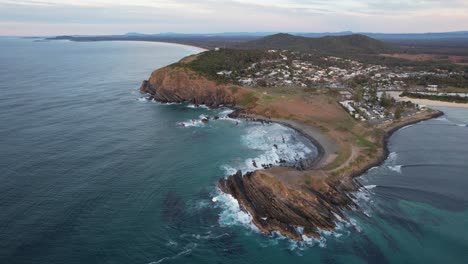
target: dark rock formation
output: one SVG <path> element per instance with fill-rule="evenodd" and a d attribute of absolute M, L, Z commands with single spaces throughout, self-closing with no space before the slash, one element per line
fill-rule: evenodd
<path fill-rule="evenodd" d="M 351 186 L 329 184 L 324 181 L 320 181 L 308 187 L 289 186 L 267 171 L 258 171 L 244 175 L 239 171 L 235 175 L 219 181 L 218 186 L 223 192 L 231 194 L 239 203 L 242 209 L 250 214 L 253 218 L 253 222 L 264 234 L 272 234 L 275 230 L 292 239 L 299 240 L 303 240 L 303 234 L 309 237 L 320 237 L 319 229 L 326 230 L 333 230 L 335 227 L 335 223 L 339 220 L 337 216 L 346 219 L 341 210 L 349 207 L 355 205 L 345 189 L 352 189 L 356 188 L 351 181 Z"/>

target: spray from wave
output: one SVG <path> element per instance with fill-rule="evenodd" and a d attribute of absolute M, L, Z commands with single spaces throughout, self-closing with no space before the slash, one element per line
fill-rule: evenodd
<path fill-rule="evenodd" d="M 243 173 L 250 172 L 267 167 L 294 163 L 302 159 L 305 159 L 311 156 L 317 155 L 317 150 L 315 146 L 304 138 L 294 130 L 279 124 L 255 124 L 247 128 L 245 133 L 241 138 L 242 143 L 254 152 L 259 153 L 255 156 L 247 159 L 240 163 L 234 164 L 227 164 L 222 166 L 226 176 L 234 174 L 237 170 L 241 170 Z"/>

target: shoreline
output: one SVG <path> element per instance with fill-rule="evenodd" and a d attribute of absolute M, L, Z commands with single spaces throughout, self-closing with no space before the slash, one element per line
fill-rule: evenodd
<path fill-rule="evenodd" d="M 329 147 L 328 149 L 329 144 L 324 144 L 317 139 L 317 134 L 320 132 L 312 133 L 304 131 L 304 129 L 299 127 L 298 124 L 292 121 L 271 119 L 261 116 L 257 116 L 239 113 L 240 109 L 236 109 L 234 112 L 229 115 L 229 117 L 242 119 L 257 122 L 275 123 L 289 128 L 293 130 L 313 144 L 317 150 L 317 155 L 309 159 L 311 162 L 306 165 L 302 170 L 310 170 L 316 168 L 325 158 L 325 161 L 331 151 Z M 276 167 L 284 167 L 282 166 L 273 166 Z"/>
<path fill-rule="evenodd" d="M 124 40 L 126 39 L 106 40 L 86 40 L 66 39 L 62 39 L 46 38 L 42 38 L 42 40 L 47 41 L 45 40 L 49 41 L 66 40 L 72 42 L 143 42 L 154 43 L 169 44 L 183 46 L 189 47 L 201 50 L 200 52 L 204 52 L 209 50 L 211 50 L 206 48 L 192 45 L 179 43 L 175 42 L 155 41 L 147 40 L 138 40 L 132 39 Z"/>
<path fill-rule="evenodd" d="M 468 103 L 459 103 L 442 101 L 426 99 L 421 99 L 406 97 L 402 97 L 398 96 L 403 92 L 389 92 L 387 93 L 397 101 L 409 101 L 416 104 L 420 105 L 424 105 L 432 107 L 442 107 L 461 108 L 468 108 Z"/>
<path fill-rule="evenodd" d="M 318 131 L 314 131 L 314 133 L 310 133 L 310 131 L 305 131 L 303 127 L 299 126 L 304 126 L 310 129 L 317 130 L 315 127 L 303 124 L 303 125 L 294 121 L 288 120 L 280 120 L 268 118 L 263 116 L 244 114 L 239 113 L 240 109 L 235 109 L 235 111 L 228 116 L 230 117 L 243 119 L 256 122 L 276 123 L 292 129 L 311 142 L 317 149 L 317 156 L 313 158 L 313 161 L 303 170 L 320 170 L 324 163 L 329 157 L 331 152 L 333 151 L 329 141 L 325 143 L 316 137 L 322 137 L 325 136 Z M 413 120 L 408 120 L 385 131 L 382 141 L 383 153 L 373 162 L 371 162 L 358 171 L 352 171 L 349 176 L 354 179 L 361 176 L 372 168 L 382 165 L 388 157 L 390 153 L 388 146 L 389 141 L 392 135 L 401 129 L 405 127 L 425 121 L 440 117 L 446 115 L 441 110 L 434 110 L 434 113 L 424 117 Z M 280 165 L 279 165 L 273 167 L 285 167 Z"/>
<path fill-rule="evenodd" d="M 368 171 L 374 167 L 380 166 L 387 160 L 390 153 L 388 146 L 389 141 L 392 135 L 398 131 L 405 127 L 425 121 L 440 117 L 445 115 L 443 111 L 436 110 L 432 115 L 422 118 L 405 122 L 396 126 L 385 132 L 385 134 L 382 140 L 383 148 L 383 153 L 375 162 L 371 163 L 366 166 L 360 171 L 355 172 L 351 173 L 350 177 L 354 179 L 358 178 Z"/>

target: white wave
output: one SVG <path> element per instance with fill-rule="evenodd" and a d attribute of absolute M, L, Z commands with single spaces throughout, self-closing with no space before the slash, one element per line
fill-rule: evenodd
<path fill-rule="evenodd" d="M 192 250 L 198 245 L 194 243 L 189 245 L 184 249 L 184 250 L 173 256 L 169 257 L 165 257 L 159 260 L 154 262 L 150 262 L 149 264 L 156 264 L 163 263 L 170 260 L 173 260 L 179 257 L 191 254 Z"/>
<path fill-rule="evenodd" d="M 192 234 L 192 237 L 198 240 L 212 240 L 221 238 L 229 235 L 228 233 L 224 233 L 219 235 L 212 234 L 211 231 L 210 231 L 203 235 L 197 234 Z"/>
<path fill-rule="evenodd" d="M 355 219 L 351 218 L 350 219 L 350 223 L 355 229 L 356 230 L 359 232 L 363 231 L 362 230 L 361 227 L 360 227 Z"/>
<path fill-rule="evenodd" d="M 400 173 L 402 173 L 402 165 L 396 165 L 392 166 L 387 166 L 390 170 Z"/>
<path fill-rule="evenodd" d="M 222 210 L 219 216 L 219 224 L 222 226 L 227 226 L 238 225 L 246 227 L 254 231 L 259 232 L 258 228 L 252 223 L 252 219 L 253 219 L 251 215 L 241 210 L 238 202 L 232 195 L 223 193 L 219 188 L 217 194 L 212 200 L 216 206 L 222 209 Z"/>
<path fill-rule="evenodd" d="M 387 161 L 396 161 L 396 160 L 398 156 L 396 152 L 391 152 L 388 157 Z"/>
<path fill-rule="evenodd" d="M 450 121 L 446 118 L 448 117 L 442 116 L 434 119 L 432 120 L 443 121 Z"/>
<path fill-rule="evenodd" d="M 456 124 L 456 126 L 461 127 L 467 127 L 468 125 L 466 124 Z"/>
<path fill-rule="evenodd" d="M 369 191 L 366 189 L 360 189 L 360 190 L 354 193 L 355 199 L 352 200 L 357 204 L 361 204 L 363 202 L 367 202 L 371 199 Z"/>
<path fill-rule="evenodd" d="M 220 167 L 224 171 L 224 175 L 226 176 L 235 175 L 233 174 L 237 173 L 237 169 L 234 168 L 228 165 L 224 165 Z"/>
<path fill-rule="evenodd" d="M 198 105 L 198 106 L 193 104 L 189 104 L 188 106 L 187 104 L 187 108 L 191 108 L 194 109 L 199 108 L 210 109 L 208 106 L 204 105 Z"/>
<path fill-rule="evenodd" d="M 175 105 L 179 105 L 182 103 L 177 103 L 173 102 L 167 103 L 156 101 L 155 99 L 149 100 L 147 98 L 147 101 L 149 101 L 158 105 L 165 106 Z"/>
<path fill-rule="evenodd" d="M 364 189 L 371 190 L 377 187 L 377 185 L 367 185 L 363 187 L 366 188 Z"/>
<path fill-rule="evenodd" d="M 185 127 L 201 127 L 205 125 L 205 123 L 204 123 L 200 120 L 189 120 L 191 121 L 181 122 L 177 123 L 178 126 Z"/>
<path fill-rule="evenodd" d="M 230 114 L 234 112 L 234 110 L 233 109 L 225 108 L 226 109 L 222 109 L 219 113 L 219 116 L 225 118 Z"/>
<path fill-rule="evenodd" d="M 245 133 L 241 138 L 242 144 L 252 150 L 260 152 L 258 156 L 249 158 L 244 161 L 243 164 L 237 164 L 236 169 L 229 165 L 222 166 L 226 174 L 225 176 L 234 174 L 237 170 L 241 170 L 243 173 L 250 172 L 263 168 L 262 165 L 279 165 L 280 160 L 284 160 L 291 163 L 308 157 L 314 151 L 316 151 L 314 145 L 305 143 L 305 139 L 301 140 L 301 135 L 291 129 L 279 124 L 270 124 L 266 125 L 256 124 L 247 128 Z"/>
<path fill-rule="evenodd" d="M 412 125 L 403 126 L 405 127 L 400 128 L 400 130 L 405 130 L 406 129 L 414 126 L 414 124 L 410 124 Z"/>

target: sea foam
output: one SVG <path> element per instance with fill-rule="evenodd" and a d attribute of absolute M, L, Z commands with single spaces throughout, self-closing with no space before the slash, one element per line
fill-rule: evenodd
<path fill-rule="evenodd" d="M 291 163 L 308 158 L 309 155 L 316 155 L 317 149 L 310 143 L 306 142 L 306 139 L 301 139 L 301 136 L 295 131 L 279 124 L 262 124 L 258 123 L 247 127 L 245 134 L 240 138 L 243 145 L 252 150 L 259 153 L 255 156 L 248 158 L 241 164 L 237 164 L 235 170 L 232 165 L 223 165 L 222 168 L 227 176 L 234 174 L 237 170 L 241 170 L 244 173 L 262 169 L 262 165 L 280 165 L 280 161 L 284 161 Z"/>

